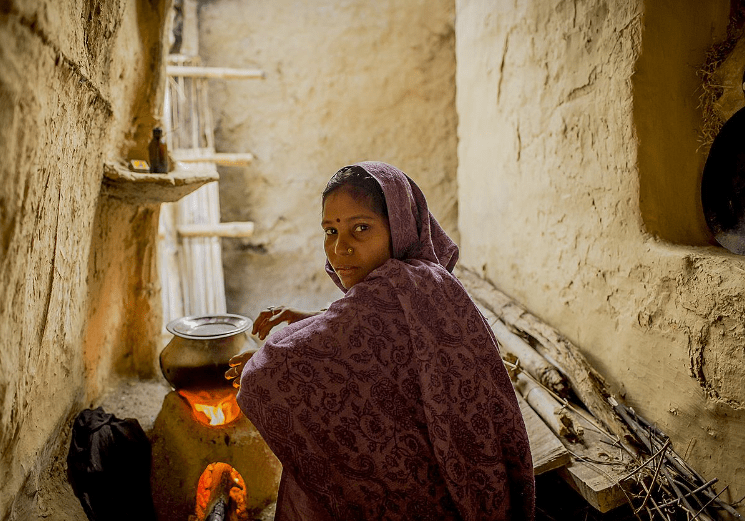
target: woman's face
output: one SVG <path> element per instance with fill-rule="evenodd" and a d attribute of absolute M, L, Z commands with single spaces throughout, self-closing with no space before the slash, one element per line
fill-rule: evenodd
<path fill-rule="evenodd" d="M 374 212 L 365 202 L 353 197 L 345 188 L 341 187 L 327 195 L 323 207 L 322 225 L 325 235 L 324 247 L 327 259 L 340 279 L 344 288 L 348 289 L 365 278 L 369 273 L 391 258 L 391 240 L 389 224 L 387 218 Z"/>

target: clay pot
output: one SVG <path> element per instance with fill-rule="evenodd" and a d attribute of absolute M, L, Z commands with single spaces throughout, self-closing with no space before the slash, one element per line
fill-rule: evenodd
<path fill-rule="evenodd" d="M 230 387 L 231 383 L 223 375 L 229 368 L 229 359 L 244 351 L 255 349 L 255 343 L 248 337 L 246 332 L 251 326 L 251 321 L 247 318 L 239 315 L 223 314 L 216 315 L 184 317 L 171 322 L 166 327 L 174 336 L 160 354 L 160 364 L 163 375 L 174 389 L 200 389 Z"/>

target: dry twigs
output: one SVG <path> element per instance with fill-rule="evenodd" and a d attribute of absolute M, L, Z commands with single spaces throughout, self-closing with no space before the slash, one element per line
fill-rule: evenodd
<path fill-rule="evenodd" d="M 732 506 L 719 499 L 727 487 L 718 493 L 714 492 L 713 485 L 717 483 L 717 479 L 706 481 L 691 468 L 685 462 L 670 446 L 670 440 L 664 433 L 636 414 L 634 410 L 613 400 L 611 404 L 651 454 L 660 455 L 659 473 L 656 472 L 649 487 L 649 494 L 656 485 L 657 491 L 658 511 L 665 508 L 666 514 L 662 519 L 711 520 L 721 519 L 721 511 L 725 511 L 737 519 L 744 519 Z M 637 511 L 641 510 L 646 504 L 646 499 Z"/>

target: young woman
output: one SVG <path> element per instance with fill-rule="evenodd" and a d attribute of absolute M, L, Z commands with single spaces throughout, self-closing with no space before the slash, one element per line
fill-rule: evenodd
<path fill-rule="evenodd" d="M 385 163 L 365 162 L 343 168 L 332 178 L 322 196 L 327 273 L 345 294 L 322 313 L 307 313 L 282 308 L 263 311 L 254 322 L 254 333 L 263 338 L 280 321 L 292 324 L 273 334 L 249 361 L 236 357 L 227 378 L 241 377 L 237 402 L 284 466 L 275 519 L 305 521 L 335 519 L 530 520 L 534 517 L 534 478 L 527 435 L 516 398 L 490 328 L 452 272 L 459 252 L 428 210 L 426 200 L 418 186 L 401 171 Z"/>

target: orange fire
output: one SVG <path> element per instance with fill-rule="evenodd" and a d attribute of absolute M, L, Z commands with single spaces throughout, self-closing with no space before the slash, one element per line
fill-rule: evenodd
<path fill-rule="evenodd" d="M 190 516 L 190 520 L 195 518 L 199 521 L 204 521 L 210 514 L 218 503 L 222 502 L 225 509 L 225 519 L 229 521 L 248 521 L 249 515 L 247 508 L 247 493 L 245 483 L 240 473 L 227 463 L 216 462 L 208 465 L 199 479 L 196 498 L 195 516 Z"/>
<path fill-rule="evenodd" d="M 215 426 L 226 425 L 237 419 L 241 412 L 235 398 L 236 389 L 226 388 L 224 389 L 215 389 L 195 391 L 189 391 L 182 389 L 178 390 L 179 394 L 186 399 L 192 408 L 193 414 L 196 420 L 205 425 Z"/>

